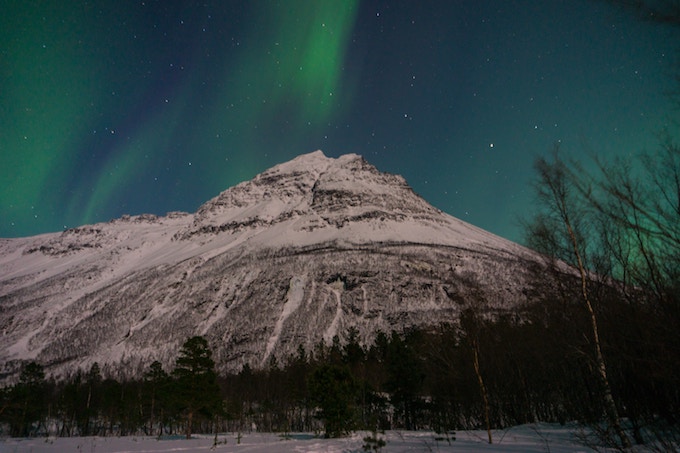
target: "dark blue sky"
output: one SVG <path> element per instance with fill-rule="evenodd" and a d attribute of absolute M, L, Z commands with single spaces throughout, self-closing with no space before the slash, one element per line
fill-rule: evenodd
<path fill-rule="evenodd" d="M 329 157 L 356 152 L 383 171 L 402 174 L 418 193 L 441 210 L 514 241 L 523 240 L 518 220 L 532 213 L 532 161 L 559 142 L 565 156 L 586 160 L 591 153 L 608 159 L 655 148 L 660 131 L 676 127 L 674 106 L 666 93 L 674 87 L 678 45 L 678 32 L 639 19 L 604 2 L 583 0 L 395 1 L 126 1 L 93 1 L 79 9 L 60 1 L 10 2 L 0 22 L 0 237 L 26 236 L 143 212 L 191 211 L 226 188 L 300 154 L 322 149 Z"/>

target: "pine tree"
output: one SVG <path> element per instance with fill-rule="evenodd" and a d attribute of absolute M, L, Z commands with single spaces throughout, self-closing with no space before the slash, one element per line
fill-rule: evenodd
<path fill-rule="evenodd" d="M 311 400 L 321 408 L 318 417 L 323 420 L 327 437 L 339 437 L 354 429 L 355 413 L 356 386 L 350 373 L 346 367 L 335 365 L 324 365 L 314 371 L 310 379 Z"/>
<path fill-rule="evenodd" d="M 222 402 L 214 362 L 206 339 L 200 336 L 194 336 L 186 341 L 181 348 L 179 356 L 176 361 L 176 366 L 172 373 L 175 379 L 175 401 L 179 412 L 183 414 L 185 421 L 185 431 L 187 439 L 191 438 L 193 427 L 197 420 L 201 418 L 208 419 L 213 419 L 222 413 Z"/>
<path fill-rule="evenodd" d="M 411 346 L 406 339 L 403 339 L 394 331 L 387 346 L 386 364 L 387 380 L 384 387 L 390 394 L 390 400 L 394 408 L 396 416 L 402 420 L 403 426 L 407 429 L 416 429 L 421 404 L 420 393 L 424 379 L 422 363 Z"/>
<path fill-rule="evenodd" d="M 28 436 L 32 434 L 34 425 L 42 423 L 45 416 L 45 411 L 46 385 L 44 372 L 42 366 L 34 362 L 29 362 L 23 368 L 18 383 L 7 391 L 8 403 L 3 409 L 5 410 L 4 419 L 9 421 L 10 427 L 10 433 L 14 436 Z"/>

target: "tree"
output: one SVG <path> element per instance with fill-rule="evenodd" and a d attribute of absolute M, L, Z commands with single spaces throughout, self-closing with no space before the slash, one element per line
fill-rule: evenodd
<path fill-rule="evenodd" d="M 149 411 L 149 433 L 153 432 L 155 423 L 158 423 L 158 436 L 162 435 L 164 420 L 164 414 L 167 408 L 167 404 L 169 396 L 168 394 L 170 383 L 168 374 L 164 371 L 160 362 L 154 360 L 144 375 L 145 392 L 144 393 L 148 399 Z"/>
<path fill-rule="evenodd" d="M 196 419 L 203 417 L 209 419 L 214 418 L 222 413 L 222 401 L 215 370 L 215 364 L 206 339 L 200 336 L 195 336 L 190 338 L 184 343 L 176 360 L 175 368 L 172 373 L 176 383 L 175 394 L 177 409 L 184 415 L 186 439 L 190 439 Z"/>
<path fill-rule="evenodd" d="M 409 430 L 417 429 L 417 422 L 421 407 L 420 393 L 424 379 L 423 367 L 420 359 L 410 343 L 413 339 L 415 332 L 411 332 L 411 337 L 402 338 L 399 334 L 393 332 L 387 348 L 386 364 L 387 372 L 387 381 L 384 386 L 390 394 L 390 400 L 395 410 L 396 415 L 402 419 L 404 427 Z"/>
<path fill-rule="evenodd" d="M 489 398 L 487 388 L 485 384 L 481 370 L 479 358 L 480 354 L 479 338 L 480 334 L 480 321 L 476 313 L 473 308 L 468 308 L 461 314 L 461 327 L 463 331 L 465 340 L 469 345 L 471 349 L 473 366 L 483 404 L 484 417 L 487 434 L 488 443 L 492 445 L 493 441 L 491 428 L 490 415 Z"/>
<path fill-rule="evenodd" d="M 299 344 L 296 356 L 291 356 L 283 372 L 283 392 L 289 404 L 288 412 L 290 412 L 288 425 L 291 430 L 298 431 L 303 431 L 310 430 L 311 426 L 304 424 L 308 420 L 312 409 L 310 406 L 308 384 L 308 377 L 310 373 L 310 366 L 305 349 Z"/>
<path fill-rule="evenodd" d="M 354 428 L 355 413 L 354 406 L 356 395 L 356 385 L 349 371 L 346 367 L 338 365 L 323 365 L 313 372 L 309 383 L 311 399 L 320 409 L 318 416 L 324 423 L 326 437 L 338 437 L 346 434 Z"/>
<path fill-rule="evenodd" d="M 614 345 L 626 366 L 619 370 L 618 379 L 635 392 L 618 390 L 632 401 L 623 404 L 637 441 L 641 442 L 643 437 L 637 427 L 636 413 L 643 405 L 649 412 L 644 416 L 651 425 L 658 425 L 660 420 L 670 421 L 670 426 L 677 426 L 678 394 L 670 383 L 678 381 L 680 374 L 680 339 L 678 334 L 680 322 L 680 147 L 665 130 L 662 135 L 660 148 L 652 152 L 608 162 L 597 161 L 599 172 L 591 173 L 574 164 L 569 165 L 569 178 L 577 190 L 577 195 L 594 217 L 593 228 L 587 239 L 598 246 L 591 256 L 591 269 L 620 288 L 619 315 L 626 312 L 630 320 L 629 325 L 619 329 Z M 680 24 L 680 2 L 676 0 L 603 0 L 633 14 L 642 20 L 668 27 L 677 40 Z M 642 402 L 639 397 L 642 388 L 654 389 L 655 395 Z M 677 88 L 669 95 L 680 106 L 680 92 Z M 623 342 L 633 346 L 634 355 L 622 348 Z M 632 373 L 638 375 L 639 381 L 631 380 Z M 675 83 L 680 81 L 676 65 Z M 613 357 L 608 351 L 608 361 Z M 606 322 L 611 318 L 601 317 Z"/>
<path fill-rule="evenodd" d="M 668 315 L 677 316 L 677 302 L 676 297 L 680 275 L 680 148 L 672 142 L 670 138 L 666 138 L 663 146 L 654 154 L 643 154 L 637 160 L 630 162 L 619 161 L 609 165 L 600 162 L 601 175 L 594 183 L 600 191 L 588 199 L 602 216 L 600 232 L 604 246 L 612 261 L 612 276 L 623 281 L 630 287 L 642 287 Z"/>
<path fill-rule="evenodd" d="M 11 436 L 32 436 L 36 423 L 38 427 L 43 422 L 46 415 L 46 390 L 45 375 L 42 366 L 35 362 L 29 362 L 23 366 L 18 383 L 9 389 L 7 393 L 7 402 L 2 411 L 3 418 L 9 422 Z"/>
<path fill-rule="evenodd" d="M 541 157 L 534 163 L 538 176 L 536 190 L 541 206 L 545 209 L 534 220 L 530 227 L 529 243 L 539 250 L 561 259 L 574 266 L 578 272 L 580 284 L 580 298 L 588 313 L 596 365 L 596 372 L 601 384 L 603 403 L 607 420 L 618 437 L 623 447 L 630 447 L 630 442 L 621 425 L 618 410 L 612 392 L 605 360 L 602 351 L 598 321 L 589 290 L 589 272 L 586 261 L 589 249 L 587 221 L 589 217 L 583 197 L 579 196 L 579 184 L 559 156 L 556 145 L 552 163 Z"/>
<path fill-rule="evenodd" d="M 597 230 L 600 253 L 597 272 L 620 284 L 620 293 L 627 306 L 622 307 L 631 321 L 615 342 L 619 351 L 627 343 L 637 351 L 634 362 L 622 355 L 621 362 L 630 369 L 620 374 L 628 388 L 653 388 L 663 392 L 663 396 L 651 396 L 648 402 L 633 402 L 626 404 L 636 440 L 643 441 L 639 426 L 639 421 L 655 424 L 659 414 L 666 413 L 665 420 L 677 419 L 666 408 L 677 407 L 677 393 L 671 390 L 680 375 L 679 333 L 680 319 L 680 148 L 667 135 L 657 150 L 624 160 L 620 159 L 611 163 L 598 162 L 598 174 L 581 176 L 596 190 L 583 191 L 598 217 Z M 650 401 L 664 401 L 664 406 L 654 406 Z M 635 374 L 642 380 L 634 383 L 630 380 Z M 644 371 L 631 372 L 630 368 Z"/>
<path fill-rule="evenodd" d="M 102 379 L 99 364 L 94 362 L 87 374 L 85 384 L 87 388 L 87 395 L 85 404 L 84 417 L 81 424 L 81 434 L 86 436 L 92 434 L 92 429 L 91 422 L 94 417 L 95 421 L 99 408 L 99 395 Z"/>

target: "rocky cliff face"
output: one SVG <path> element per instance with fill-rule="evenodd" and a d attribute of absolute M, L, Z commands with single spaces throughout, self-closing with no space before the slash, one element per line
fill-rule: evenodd
<path fill-rule="evenodd" d="M 98 361 L 105 372 L 137 376 L 155 359 L 170 367 L 182 342 L 194 334 L 208 337 L 219 369 L 237 371 L 246 363 L 255 367 L 264 366 L 273 358 L 284 360 L 302 344 L 309 350 L 322 339 L 329 343 L 334 335 L 343 336 L 351 326 L 357 328 L 361 339 L 369 343 L 378 330 L 389 331 L 456 321 L 462 308 L 472 304 L 487 314 L 510 310 L 526 302 L 542 260 L 530 251 L 438 211 L 414 193 L 401 176 L 382 173 L 355 154 L 331 160 L 318 151 L 277 166 L 220 194 L 199 208 L 195 214 L 171 213 L 164 217 L 141 215 L 30 238 L 0 240 L 0 373 L 6 377 L 15 375 L 22 360 L 36 360 L 57 376 Z"/>

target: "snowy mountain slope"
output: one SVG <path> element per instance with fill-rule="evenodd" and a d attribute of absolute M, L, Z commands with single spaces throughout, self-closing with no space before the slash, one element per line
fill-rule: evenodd
<path fill-rule="evenodd" d="M 195 214 L 173 213 L 161 218 L 152 215 L 128 216 L 113 221 L 29 238 L 0 240 L 0 362 L 4 376 L 15 374 L 21 360 L 39 360 L 50 372 L 61 374 L 96 361 L 108 372 L 137 375 L 155 359 L 171 365 L 182 342 L 191 335 L 204 334 L 211 342 L 219 369 L 238 370 L 244 363 L 261 367 L 273 358 L 283 359 L 301 344 L 309 349 L 323 338 L 326 342 L 356 326 L 363 341 L 370 341 L 376 332 L 456 320 L 463 305 L 472 303 L 489 312 L 507 310 L 524 302 L 535 281 L 533 270 L 543 261 L 531 251 L 452 217 L 432 207 L 413 192 L 402 177 L 379 172 L 358 155 L 348 154 L 332 160 L 318 151 L 277 166 L 227 190 L 201 206 Z"/>

